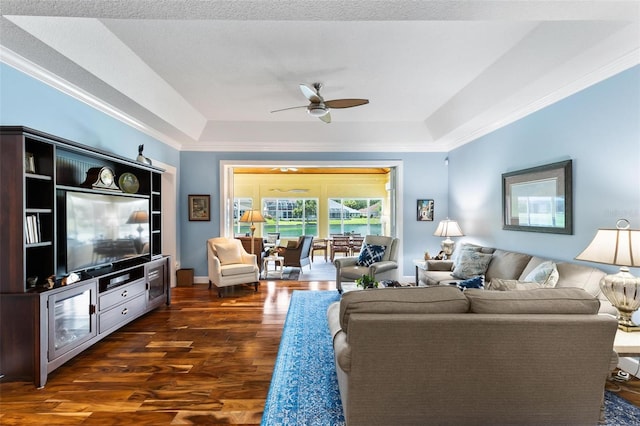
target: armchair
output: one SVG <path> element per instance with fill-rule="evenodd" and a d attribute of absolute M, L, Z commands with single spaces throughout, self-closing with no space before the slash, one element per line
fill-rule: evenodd
<path fill-rule="evenodd" d="M 297 241 L 289 241 L 287 245 L 284 249 L 281 254 L 284 258 L 284 266 L 299 267 L 302 274 L 302 267 L 308 264 L 311 269 L 310 255 L 313 244 L 313 236 L 300 236 Z"/>
<path fill-rule="evenodd" d="M 209 284 L 209 289 L 213 284 L 218 291 L 218 296 L 222 297 L 221 288 L 234 285 L 243 284 L 253 284 L 256 292 L 258 290 L 259 278 L 259 271 L 256 255 L 247 253 L 240 240 L 219 237 L 208 239 L 207 244 L 208 272 Z"/>
<path fill-rule="evenodd" d="M 334 262 L 336 269 L 336 287 L 339 293 L 342 293 L 342 280 L 353 281 L 365 275 L 373 276 L 377 281 L 387 279 L 394 280 L 398 269 L 397 256 L 399 240 L 396 238 L 384 236 L 367 235 L 364 239 L 363 247 L 370 245 L 386 246 L 385 250 L 381 260 L 373 263 L 368 266 L 358 265 L 358 256 L 337 258 Z"/>

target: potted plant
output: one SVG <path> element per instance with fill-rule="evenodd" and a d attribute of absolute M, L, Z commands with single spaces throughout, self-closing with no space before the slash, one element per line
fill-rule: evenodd
<path fill-rule="evenodd" d="M 355 280 L 357 286 L 362 287 L 365 289 L 370 288 L 377 288 L 378 286 L 378 282 L 372 277 L 368 275 L 362 275 L 362 277 Z"/>

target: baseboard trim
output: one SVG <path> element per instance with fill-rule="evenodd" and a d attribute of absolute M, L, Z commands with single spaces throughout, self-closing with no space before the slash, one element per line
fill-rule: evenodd
<path fill-rule="evenodd" d="M 638 378 L 640 378 L 640 358 L 619 357 L 618 368 L 619 368 L 633 375 Z"/>

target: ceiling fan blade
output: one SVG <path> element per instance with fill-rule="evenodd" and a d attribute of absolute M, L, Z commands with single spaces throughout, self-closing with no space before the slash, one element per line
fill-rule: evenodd
<path fill-rule="evenodd" d="M 300 108 L 307 108 L 307 105 L 303 105 L 305 106 L 299 106 L 291 107 L 269 111 L 272 113 L 288 110 Z"/>
<path fill-rule="evenodd" d="M 305 84 L 300 84 L 300 89 L 305 97 L 310 101 L 313 103 L 318 103 L 323 102 L 323 99 L 315 89 Z"/>
<path fill-rule="evenodd" d="M 331 117 L 329 112 L 327 112 L 327 113 L 319 117 L 318 118 L 322 121 L 328 124 L 329 123 L 331 123 Z"/>
<path fill-rule="evenodd" d="M 370 103 L 368 99 L 337 99 L 324 102 L 326 107 L 334 109 L 344 108 L 348 108 L 362 105 Z"/>

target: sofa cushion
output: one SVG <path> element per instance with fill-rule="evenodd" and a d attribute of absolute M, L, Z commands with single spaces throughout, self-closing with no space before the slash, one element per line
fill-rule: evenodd
<path fill-rule="evenodd" d="M 524 281 L 529 282 L 535 282 L 539 284 L 544 287 L 554 287 L 557 283 L 559 278 L 559 274 L 555 262 L 549 260 L 544 262 L 540 264 L 529 273 L 524 279 Z"/>
<path fill-rule="evenodd" d="M 464 292 L 470 303 L 470 312 L 484 314 L 597 314 L 600 306 L 599 300 L 580 288 L 540 288 L 531 290 L 515 291 L 487 291 L 475 289 L 470 289 Z"/>
<path fill-rule="evenodd" d="M 349 315 L 360 313 L 395 314 L 399 313 L 408 314 L 443 313 L 464 313 L 468 311 L 469 303 L 462 293 L 454 286 L 439 286 L 435 287 L 410 287 L 375 289 L 348 292 L 343 294 L 340 305 L 340 323 L 342 330 L 348 331 Z"/>
<path fill-rule="evenodd" d="M 213 244 L 218 258 L 219 258 L 221 265 L 231 264 L 242 263 L 242 255 L 240 249 L 241 245 L 234 242 L 219 242 Z"/>
<path fill-rule="evenodd" d="M 429 271 L 424 272 L 420 271 L 419 281 L 423 282 L 428 286 L 443 285 L 447 285 L 454 284 L 463 280 L 453 278 L 451 271 Z"/>
<path fill-rule="evenodd" d="M 258 267 L 254 264 L 237 263 L 233 264 L 222 265 L 220 269 L 221 274 L 223 277 L 227 277 L 244 274 L 249 274 L 255 272 Z"/>
<path fill-rule="evenodd" d="M 518 279 L 531 258 L 531 255 L 497 249 L 493 254 L 493 257 L 489 266 L 486 272 L 486 280 L 490 282 L 493 278 L 514 279 Z"/>
<path fill-rule="evenodd" d="M 454 278 L 466 279 L 483 274 L 487 271 L 487 268 L 492 259 L 492 255 L 481 253 L 477 251 L 464 250 L 460 255 L 458 259 L 458 263 L 454 265 L 454 269 L 452 274 Z"/>
<path fill-rule="evenodd" d="M 487 290 L 503 291 L 522 290 L 530 290 L 543 287 L 539 283 L 515 280 L 511 280 L 498 278 L 493 278 L 487 285 Z"/>
<path fill-rule="evenodd" d="M 382 245 L 364 244 L 362 247 L 358 257 L 357 264 L 360 266 L 369 266 L 377 262 L 381 261 L 385 254 L 386 246 Z"/>
<path fill-rule="evenodd" d="M 601 279 L 605 276 L 605 272 L 599 269 L 584 265 L 574 263 L 558 262 L 557 266 L 559 274 L 559 279 L 556 288 L 571 287 L 578 287 L 582 288 L 589 293 L 606 301 L 606 298 L 600 289 L 599 284 Z"/>

